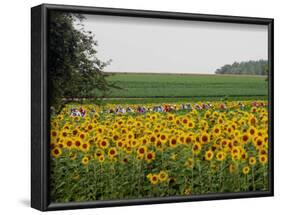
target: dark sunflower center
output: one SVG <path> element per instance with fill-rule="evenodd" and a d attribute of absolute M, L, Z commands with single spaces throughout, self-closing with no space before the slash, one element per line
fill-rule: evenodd
<path fill-rule="evenodd" d="M 203 136 L 202 138 L 203 142 L 206 142 L 208 140 L 207 136 Z"/>
<path fill-rule="evenodd" d="M 247 141 L 248 140 L 248 136 L 244 135 L 243 138 L 244 141 Z"/>
<path fill-rule="evenodd" d="M 75 145 L 78 147 L 82 144 L 78 141 L 76 141 Z"/>

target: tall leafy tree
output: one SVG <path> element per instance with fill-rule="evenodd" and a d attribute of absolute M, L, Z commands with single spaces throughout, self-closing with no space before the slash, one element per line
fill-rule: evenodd
<path fill-rule="evenodd" d="M 115 86 L 107 81 L 106 77 L 109 76 L 102 71 L 110 62 L 103 62 L 96 57 L 96 52 L 97 42 L 94 38 L 94 34 L 91 32 L 84 29 L 83 21 L 85 17 L 79 14 L 65 13 L 57 11 L 52 11 L 49 16 L 48 53 L 48 64 L 49 90 L 49 99 L 50 104 L 58 113 L 66 103 L 72 98 L 91 97 L 95 102 L 109 93 L 111 88 Z"/>

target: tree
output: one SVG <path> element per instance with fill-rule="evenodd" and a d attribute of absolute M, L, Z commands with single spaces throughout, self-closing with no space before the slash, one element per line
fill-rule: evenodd
<path fill-rule="evenodd" d="M 108 75 L 103 72 L 104 67 L 108 65 L 111 61 L 103 62 L 96 57 L 96 52 L 97 42 L 94 38 L 93 33 L 84 29 L 83 20 L 86 18 L 80 14 L 64 13 L 56 11 L 52 11 L 49 18 L 48 51 L 48 57 L 49 99 L 50 104 L 58 113 L 68 101 L 69 103 L 69 98 L 91 97 L 95 101 L 107 95 L 112 87 L 117 87 L 113 84 L 109 83 L 106 79 Z"/>
<path fill-rule="evenodd" d="M 255 61 L 250 60 L 250 61 L 243 62 L 237 63 L 239 62 L 235 62 L 232 64 L 231 65 L 227 64 L 219 68 L 214 72 L 217 74 L 241 74 L 260 75 L 267 75 L 266 68 L 268 67 L 268 63 L 267 60 L 263 60 Z"/>

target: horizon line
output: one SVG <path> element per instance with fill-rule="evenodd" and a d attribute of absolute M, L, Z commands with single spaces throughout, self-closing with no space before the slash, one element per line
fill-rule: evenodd
<path fill-rule="evenodd" d="M 130 72 L 112 71 L 103 71 L 106 73 L 110 73 L 127 74 L 143 74 L 160 75 L 164 75 L 162 74 L 169 75 L 203 75 L 201 76 L 206 75 L 206 76 L 210 75 L 225 76 L 255 76 L 262 77 L 267 75 L 250 74 L 216 74 L 215 72 L 213 73 L 196 73 L 174 72 Z"/>

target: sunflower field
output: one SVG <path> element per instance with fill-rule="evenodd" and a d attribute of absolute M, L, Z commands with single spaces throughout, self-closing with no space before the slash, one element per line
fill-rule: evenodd
<path fill-rule="evenodd" d="M 129 113 L 112 113 L 108 111 L 116 106 L 110 103 L 102 107 L 91 105 L 83 105 L 85 116 L 71 116 L 71 109 L 81 107 L 76 104 L 68 104 L 59 115 L 51 114 L 50 143 L 50 172 L 51 202 L 60 202 L 106 200 L 142 198 L 193 195 L 224 192 L 262 191 L 268 189 L 268 118 L 267 101 L 248 101 L 240 102 L 234 101 L 224 103 L 214 102 L 207 108 L 196 109 L 197 106 L 202 106 L 203 102 L 191 103 L 191 108 L 187 110 L 181 108 L 179 103 L 169 104 L 174 107 L 171 111 L 155 112 L 151 109 L 155 104 L 145 104 L 146 109 L 151 111 L 140 113 L 133 111 Z M 136 110 L 139 105 L 131 105 L 131 110 Z"/>

